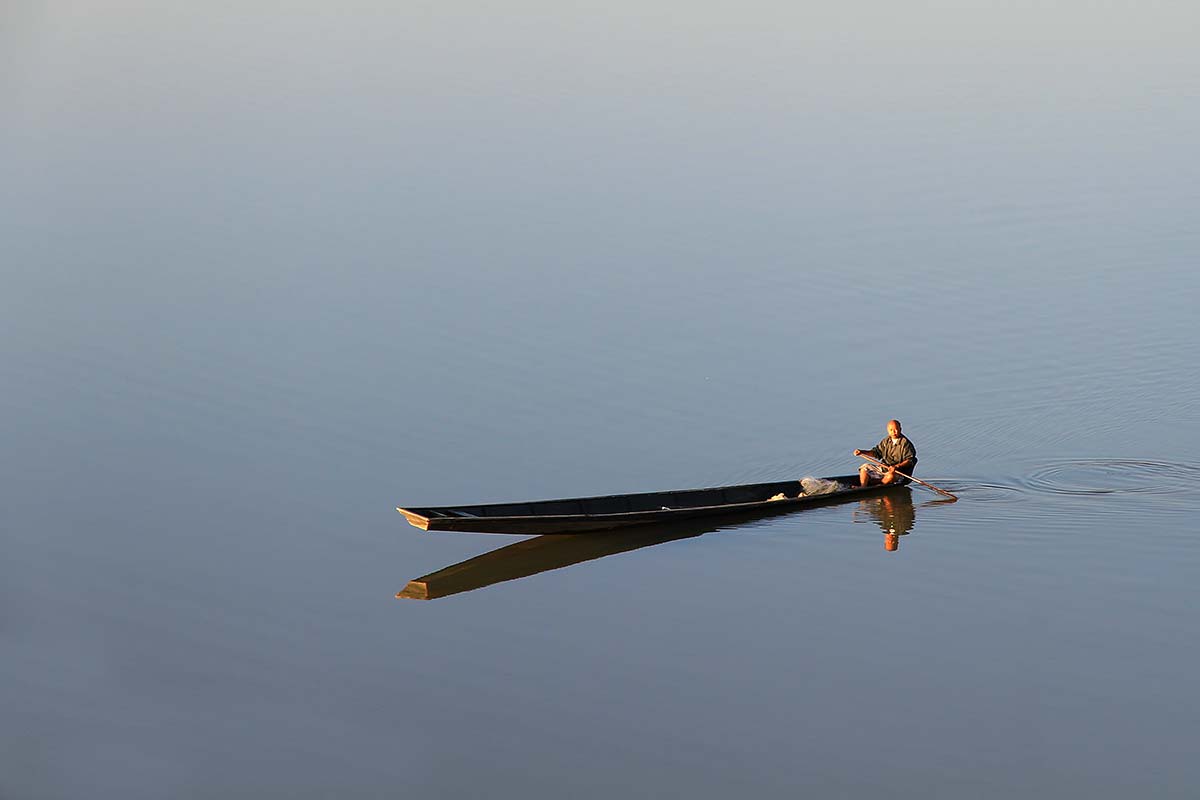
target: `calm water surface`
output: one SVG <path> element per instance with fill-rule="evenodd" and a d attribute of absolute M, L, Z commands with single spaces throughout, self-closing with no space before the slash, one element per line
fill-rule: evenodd
<path fill-rule="evenodd" d="M 278 7 L 252 3 L 237 13 L 131 1 L 102 13 L 84 4 L 19 2 L 3 11 L 0 233 L 0 437 L 4 443 L 0 607 L 0 796 L 10 798 L 611 796 L 766 797 L 1194 797 L 1200 790 L 1194 598 L 1200 566 L 1200 339 L 1197 335 L 1200 93 L 1192 7 L 939 5 L 559 6 L 526 2 L 488 11 L 461 3 Z M 406 525 L 393 506 L 519 500 L 704 486 L 847 473 L 897 416 L 921 452 L 920 475 L 962 496 L 949 506 L 926 490 L 763 519 L 633 533 L 605 544 L 564 546 L 507 536 L 428 534 Z M 433 601 L 393 598 L 411 580 L 478 557 Z"/>

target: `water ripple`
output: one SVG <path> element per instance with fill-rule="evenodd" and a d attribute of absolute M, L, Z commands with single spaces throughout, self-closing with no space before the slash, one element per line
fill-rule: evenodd
<path fill-rule="evenodd" d="M 1032 491 L 1056 495 L 1163 494 L 1178 494 L 1196 491 L 1200 480 L 1200 465 L 1179 462 L 1127 459 L 1090 459 L 1052 462 L 1036 470 L 1025 479 L 1025 486 Z"/>
<path fill-rule="evenodd" d="M 993 482 L 968 482 L 970 483 L 939 484 L 959 495 L 960 499 L 983 502 L 1016 502 L 1024 499 L 1025 495 L 1023 489 L 1019 486 Z"/>

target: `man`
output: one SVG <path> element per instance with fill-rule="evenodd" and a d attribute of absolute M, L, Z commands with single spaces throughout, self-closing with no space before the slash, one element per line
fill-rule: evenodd
<path fill-rule="evenodd" d="M 900 473 L 910 475 L 917 462 L 916 451 L 911 441 L 902 434 L 901 423 L 893 418 L 887 424 L 887 435 L 878 445 L 868 450 L 853 450 L 855 456 L 869 456 L 882 462 L 884 466 L 870 462 L 863 464 L 859 471 L 861 487 L 865 487 L 872 483 L 890 484 L 895 483 L 909 483 Z"/>

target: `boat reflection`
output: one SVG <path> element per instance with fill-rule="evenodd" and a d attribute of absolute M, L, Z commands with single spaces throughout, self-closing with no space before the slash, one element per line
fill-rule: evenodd
<path fill-rule="evenodd" d="M 879 526 L 883 533 L 885 550 L 893 552 L 898 550 L 901 537 L 909 534 L 915 526 L 917 506 L 913 504 L 912 490 L 906 486 L 886 494 L 861 500 L 853 513 L 854 522 L 873 522 Z M 953 499 L 927 501 L 920 504 L 922 508 L 952 503 Z"/>
<path fill-rule="evenodd" d="M 719 520 L 696 520 L 638 526 L 627 530 L 597 535 L 579 534 L 547 534 L 519 541 L 411 580 L 396 598 L 430 600 L 457 594 L 617 554 L 698 536 L 711 532 L 736 527 L 740 524 L 761 517 L 761 510 L 742 517 L 724 517 Z M 885 548 L 891 552 L 899 548 L 899 538 L 913 530 L 916 517 L 911 488 L 898 487 L 892 491 L 858 501 L 851 515 L 855 522 L 869 521 L 878 524 L 885 534 Z M 921 503 L 921 508 L 955 502 L 949 499 Z"/>
<path fill-rule="evenodd" d="M 429 600 L 439 598 L 537 574 L 612 555 L 697 536 L 720 529 L 722 525 L 707 521 L 681 522 L 640 526 L 627 531 L 597 535 L 565 534 L 548 534 L 517 542 L 409 581 L 396 598 Z"/>

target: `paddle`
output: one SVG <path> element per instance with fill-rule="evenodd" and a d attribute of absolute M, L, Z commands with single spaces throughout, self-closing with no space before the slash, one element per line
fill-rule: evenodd
<path fill-rule="evenodd" d="M 959 498 L 954 494 L 909 475 L 896 471 L 896 474 L 929 488 L 956 501 Z M 884 467 L 888 466 L 880 461 L 864 453 L 860 453 L 859 456 L 860 457 Z"/>

